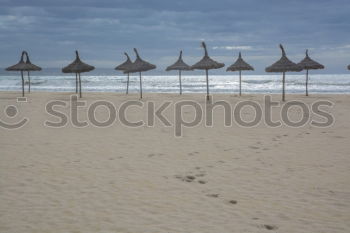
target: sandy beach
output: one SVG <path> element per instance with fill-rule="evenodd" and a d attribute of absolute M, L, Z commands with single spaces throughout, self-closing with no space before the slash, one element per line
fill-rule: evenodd
<path fill-rule="evenodd" d="M 22 127 L 13 131 L 0 127 L 0 232 L 7 233 L 94 233 L 98 232 L 105 233 L 172 233 L 187 232 L 192 233 L 271 232 L 350 233 L 350 147 L 349 143 L 350 127 L 350 95 L 327 95 L 313 94 L 309 97 L 298 95 L 287 95 L 287 100 L 298 100 L 309 106 L 318 100 L 326 100 L 335 104 L 332 108 L 325 108 L 334 118 L 334 124 L 328 127 L 316 127 L 309 123 L 297 128 L 287 126 L 271 127 L 262 122 L 254 127 L 242 127 L 235 123 L 228 127 L 224 125 L 224 112 L 222 108 L 214 109 L 213 127 L 206 127 L 204 121 L 192 128 L 184 127 L 181 136 L 175 136 L 175 126 L 165 126 L 159 119 L 155 119 L 154 126 L 127 127 L 117 120 L 108 127 L 96 127 L 90 123 L 85 127 L 75 127 L 70 120 L 70 93 L 48 92 L 29 93 L 27 103 L 17 102 L 18 92 L 0 92 L 0 120 L 12 125 L 26 118 L 30 120 Z M 172 102 L 163 114 L 174 124 L 174 103 L 183 100 L 195 101 L 204 108 L 206 104 L 204 94 L 156 94 L 144 93 L 143 103 L 154 102 L 156 107 L 166 101 Z M 120 93 L 92 93 L 83 93 L 88 106 L 99 100 L 108 101 L 117 107 L 129 100 L 139 101 L 138 94 L 125 95 Z M 55 100 L 66 102 L 67 106 L 59 106 L 55 109 L 67 114 L 68 122 L 64 127 L 56 128 L 45 126 L 45 121 L 56 122 L 60 119 L 48 114 L 45 109 L 46 104 Z M 214 94 L 214 101 L 224 100 L 233 106 L 244 99 L 254 101 L 264 107 L 263 95 Z M 128 121 L 147 120 L 147 108 L 131 107 L 127 112 Z M 108 118 L 108 111 L 102 107 L 96 109 L 96 118 L 102 121 Z M 195 116 L 194 109 L 184 107 L 183 118 L 190 122 Z M 78 112 L 80 121 L 89 121 L 87 107 L 79 107 Z M 255 116 L 251 108 L 244 108 L 240 114 L 248 120 Z M 281 120 L 280 107 L 275 107 L 272 113 L 273 121 Z M 290 108 L 291 119 L 301 117 L 300 109 Z M 273 95 L 272 99 L 280 103 L 280 95 Z M 310 118 L 314 120 L 325 120 L 312 114 Z"/>

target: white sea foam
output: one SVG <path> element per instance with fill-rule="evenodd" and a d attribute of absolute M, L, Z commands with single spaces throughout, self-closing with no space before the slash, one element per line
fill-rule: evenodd
<path fill-rule="evenodd" d="M 309 91 L 313 93 L 350 93 L 350 74 L 330 74 L 314 75 L 310 74 Z M 126 76 L 98 75 L 91 76 L 83 74 L 82 77 L 82 87 L 84 91 L 111 92 L 124 92 L 126 87 Z M 244 75 L 242 78 L 242 91 L 248 93 L 279 93 L 281 90 L 281 75 Z M 52 75 L 48 76 L 44 75 L 34 75 L 31 77 L 32 85 L 32 90 L 49 91 L 74 91 L 75 87 L 75 76 Z M 174 75 L 170 76 L 161 75 L 163 76 L 143 76 L 143 90 L 146 92 L 152 92 L 177 93 L 179 89 L 178 76 Z M 209 80 L 211 93 L 237 93 L 239 86 L 238 75 L 212 75 Z M 183 92 L 192 93 L 204 93 L 206 90 L 205 76 L 195 75 L 186 75 L 182 77 Z M 303 93 L 305 90 L 305 75 L 286 74 L 286 90 L 290 93 Z M 0 90 L 19 90 L 21 87 L 21 80 L 19 76 L 13 76 L 0 75 Z M 139 76 L 130 76 L 130 92 L 137 92 L 139 88 Z"/>

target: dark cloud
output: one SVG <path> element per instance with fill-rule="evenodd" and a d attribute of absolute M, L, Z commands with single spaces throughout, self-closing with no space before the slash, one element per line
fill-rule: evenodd
<path fill-rule="evenodd" d="M 264 67 L 279 57 L 278 43 L 284 43 L 291 58 L 297 60 L 302 58 L 304 49 L 309 48 L 314 56 L 325 63 L 330 62 L 329 72 L 339 71 L 345 64 L 350 62 L 349 50 L 350 40 L 350 3 L 346 0 L 327 1 L 323 0 L 292 0 L 288 1 L 266 0 L 248 0 L 244 1 L 224 0 L 211 1 L 207 0 L 177 1 L 153 0 L 102 0 L 98 1 L 86 0 L 75 1 L 21 0 L 1 1 L 0 13 L 0 66 L 4 67 L 16 61 L 19 53 L 23 48 L 31 51 L 36 60 L 44 66 L 62 66 L 65 61 L 71 59 L 73 49 L 79 49 L 87 61 L 100 61 L 101 66 L 109 67 L 113 62 L 117 63 L 123 59 L 122 52 L 131 50 L 137 46 L 145 57 L 159 63 L 159 67 L 163 68 L 167 63 L 176 58 L 179 49 L 183 49 L 190 62 L 201 56 L 202 52 L 199 48 L 199 42 L 205 39 L 211 49 L 210 53 L 228 63 L 232 62 L 233 56 L 242 48 L 251 48 L 244 51 L 247 60 L 251 59 L 256 65 L 258 73 L 262 73 Z"/>

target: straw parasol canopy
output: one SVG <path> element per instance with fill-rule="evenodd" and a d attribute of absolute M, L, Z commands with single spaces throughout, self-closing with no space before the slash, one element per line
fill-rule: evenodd
<path fill-rule="evenodd" d="M 252 66 L 247 63 L 242 59 L 241 52 L 239 52 L 239 56 L 235 63 L 228 67 L 226 71 L 239 71 L 239 94 L 241 97 L 241 71 L 245 70 L 249 70 L 253 71 L 255 69 Z"/>
<path fill-rule="evenodd" d="M 311 59 L 308 54 L 308 50 L 306 50 L 306 57 L 300 62 L 298 64 L 302 69 L 306 70 L 306 96 L 308 96 L 308 82 L 309 78 L 308 76 L 309 70 L 311 70 L 324 69 L 325 67 L 321 64 Z"/>
<path fill-rule="evenodd" d="M 76 93 L 78 90 L 78 81 L 79 83 L 79 94 L 80 98 L 82 97 L 81 82 L 81 80 L 80 73 L 87 72 L 91 71 L 95 69 L 95 67 L 87 64 L 81 61 L 79 56 L 78 51 L 75 51 L 76 55 L 76 59 L 70 64 L 62 69 L 62 72 L 65 73 L 75 73 L 76 75 Z"/>
<path fill-rule="evenodd" d="M 27 67 L 26 68 L 28 79 L 28 91 L 30 94 L 31 88 L 30 71 L 41 71 L 42 69 L 42 68 L 38 66 L 31 63 L 30 60 L 29 56 L 27 52 L 25 52 L 26 56 L 26 63 Z"/>
<path fill-rule="evenodd" d="M 175 63 L 171 65 L 166 68 L 166 71 L 177 70 L 179 71 L 179 79 L 180 91 L 180 95 L 182 94 L 182 90 L 181 73 L 182 71 L 191 70 L 191 67 L 184 62 L 182 58 L 182 51 L 180 51 L 180 54 L 178 59 Z"/>
<path fill-rule="evenodd" d="M 128 94 L 129 82 L 129 74 L 128 69 L 130 69 L 133 63 L 132 62 L 130 58 L 126 52 L 124 53 L 127 58 L 127 60 L 123 63 L 119 65 L 116 68 L 115 66 L 115 70 L 123 71 L 127 71 L 126 72 L 128 76 L 127 77 L 127 85 L 126 94 Z"/>
<path fill-rule="evenodd" d="M 285 101 L 285 73 L 288 72 L 292 71 L 293 72 L 299 72 L 303 69 L 302 68 L 293 62 L 288 59 L 286 55 L 285 51 L 282 45 L 280 43 L 280 47 L 282 51 L 282 57 L 276 62 L 270 66 L 265 69 L 266 72 L 274 72 L 283 73 L 283 78 L 282 97 L 282 101 Z"/>
<path fill-rule="evenodd" d="M 212 59 L 208 56 L 207 48 L 205 42 L 202 42 L 201 44 L 205 51 L 205 53 L 203 57 L 200 61 L 195 64 L 191 66 L 191 69 L 195 69 L 204 70 L 206 71 L 206 75 L 207 93 L 207 100 L 209 100 L 209 83 L 208 74 L 208 70 L 213 69 L 217 69 L 221 68 L 225 66 L 225 64 L 217 62 Z"/>
<path fill-rule="evenodd" d="M 19 71 L 21 72 L 22 84 L 22 95 L 24 98 L 25 93 L 24 92 L 24 82 L 23 71 L 26 71 L 28 66 L 27 65 L 24 61 L 24 55 L 27 53 L 24 51 L 22 51 L 21 57 L 19 62 L 16 64 L 12 66 L 6 68 L 5 70 L 8 71 Z"/>
<path fill-rule="evenodd" d="M 156 68 L 156 66 L 141 59 L 136 48 L 134 48 L 134 51 L 136 55 L 136 59 L 128 70 L 124 71 L 124 73 L 134 73 L 139 72 L 140 82 L 140 97 L 142 100 L 142 78 L 141 73 L 147 71 L 151 70 Z"/>
<path fill-rule="evenodd" d="M 6 71 L 21 71 L 26 70 L 27 65 L 26 64 L 24 61 L 24 56 L 26 53 L 26 51 L 22 51 L 21 57 L 19 62 L 16 64 L 6 68 Z"/>

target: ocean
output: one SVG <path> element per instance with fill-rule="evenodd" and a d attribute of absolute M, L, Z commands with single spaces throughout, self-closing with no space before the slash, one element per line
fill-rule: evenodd
<path fill-rule="evenodd" d="M 343 93 L 350 94 L 350 74 L 311 74 L 309 84 L 309 93 L 330 93 L 339 94 Z M 109 74 L 97 75 L 99 74 L 90 75 L 87 73 L 82 75 L 82 87 L 83 91 L 104 92 L 124 92 L 126 88 L 126 83 L 127 77 L 122 75 L 113 75 Z M 70 92 L 75 90 L 75 75 L 62 75 L 58 74 L 52 75 L 42 74 L 33 72 L 31 76 L 32 91 L 51 91 Z M 242 92 L 247 93 L 281 93 L 281 87 L 282 75 L 255 75 L 243 74 L 242 79 Z M 143 75 L 143 92 L 168 93 L 175 93 L 179 92 L 179 81 L 177 75 Z M 233 73 L 229 75 L 210 75 L 209 80 L 210 93 L 237 93 L 239 90 L 239 76 Z M 184 74 L 182 78 L 183 93 L 202 93 L 206 92 L 206 80 L 204 75 L 188 75 Z M 301 93 L 305 92 L 305 74 L 295 74 L 291 73 L 286 75 L 286 93 Z M 0 74 L 0 91 L 21 91 L 21 77 L 15 73 L 10 73 L 8 74 Z M 130 76 L 129 92 L 139 92 L 139 77 L 135 75 Z"/>

